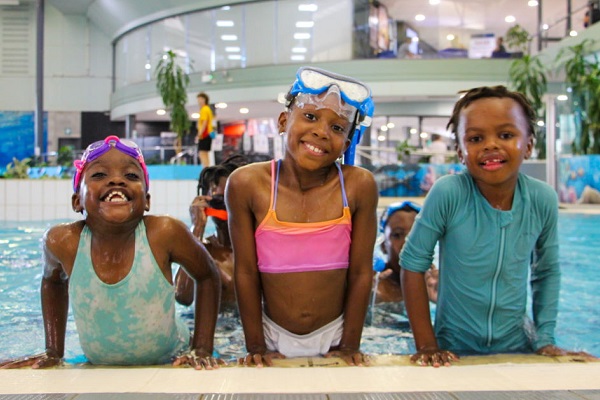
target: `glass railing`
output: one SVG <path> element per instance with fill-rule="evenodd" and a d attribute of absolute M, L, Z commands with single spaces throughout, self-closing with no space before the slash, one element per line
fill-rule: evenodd
<path fill-rule="evenodd" d="M 166 50 L 173 50 L 179 57 L 187 73 L 198 73 L 266 65 L 347 60 L 352 58 L 353 44 L 350 38 L 354 21 L 353 0 L 320 0 L 314 4 L 300 0 L 288 0 L 251 3 L 185 14 L 161 20 L 138 28 L 123 35 L 115 42 L 115 89 L 129 85 L 151 80 L 157 63 Z"/>

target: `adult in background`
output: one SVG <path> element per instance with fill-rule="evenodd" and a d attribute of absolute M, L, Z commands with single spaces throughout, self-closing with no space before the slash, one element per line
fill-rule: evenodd
<path fill-rule="evenodd" d="M 200 115 L 197 124 L 198 131 L 197 135 L 198 153 L 199 160 L 203 167 L 204 168 L 210 166 L 209 153 L 211 149 L 213 135 L 213 122 L 214 116 L 210 107 L 209 106 L 209 98 L 207 94 L 202 92 L 197 95 L 197 99 L 200 110 Z"/>

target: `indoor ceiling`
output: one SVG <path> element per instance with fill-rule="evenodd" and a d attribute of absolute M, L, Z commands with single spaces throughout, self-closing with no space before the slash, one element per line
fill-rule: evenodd
<path fill-rule="evenodd" d="M 566 17 L 569 7 L 573 13 L 570 23 L 573 29 L 580 29 L 583 24 L 583 15 L 587 0 L 537 0 L 538 6 L 530 6 L 530 0 L 378 0 L 387 8 L 390 18 L 406 22 L 431 44 L 438 48 L 452 47 L 450 43 L 444 43 L 445 37 L 449 34 L 457 35 L 460 43 L 468 45 L 468 39 L 472 33 L 492 33 L 502 36 L 510 26 L 518 23 L 531 33 L 537 32 L 540 9 L 542 17 L 541 22 L 550 26 L 551 35 L 563 37 L 568 33 Z M 66 14 L 84 15 L 110 38 L 113 39 L 135 25 L 136 21 L 147 21 L 169 9 L 180 11 L 201 8 L 224 2 L 213 0 L 122 0 L 117 2 L 113 0 L 49 0 L 50 4 Z M 246 104 L 231 104 L 225 109 L 218 110 L 218 118 L 224 121 L 241 120 L 249 118 L 276 117 L 283 107 L 272 100 L 271 102 L 254 102 L 250 105 Z M 158 120 L 167 120 L 166 116 L 157 115 L 155 109 L 136 114 L 136 118 L 141 121 Z M 242 107 L 251 108 L 251 113 L 246 115 L 239 112 Z M 514 22 L 506 22 L 505 19 L 509 14 L 515 18 Z M 197 107 L 193 104 L 188 107 L 190 113 L 197 111 Z M 424 16 L 421 20 L 414 19 L 418 15 Z"/>

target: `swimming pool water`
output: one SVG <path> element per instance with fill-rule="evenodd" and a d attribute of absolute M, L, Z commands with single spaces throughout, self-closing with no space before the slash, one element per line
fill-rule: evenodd
<path fill-rule="evenodd" d="M 44 335 L 39 290 L 42 272 L 41 253 L 41 237 L 46 229 L 60 221 L 38 222 L 0 222 L 0 360 L 42 352 L 44 348 Z M 562 275 L 560 303 L 556 334 L 558 345 L 568 349 L 587 351 L 600 357 L 600 264 L 600 215 L 560 214 L 559 220 L 560 251 Z M 362 350 L 369 354 L 409 354 L 415 350 L 407 319 L 393 309 L 379 307 L 374 314 L 374 325 L 365 327 L 362 342 Z M 230 312 L 220 317 L 215 338 L 215 350 L 224 358 L 229 360 L 244 354 L 243 332 L 236 316 Z M 77 360 L 82 354 L 72 316 L 68 317 L 65 355 L 68 360 Z M 178 310 L 192 323 L 190 308 L 178 306 Z"/>

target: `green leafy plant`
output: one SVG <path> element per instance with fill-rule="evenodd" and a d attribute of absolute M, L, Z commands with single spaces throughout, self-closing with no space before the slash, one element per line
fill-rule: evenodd
<path fill-rule="evenodd" d="M 28 170 L 30 166 L 31 158 L 26 158 L 19 160 L 13 157 L 13 161 L 7 165 L 4 174 L 4 178 L 15 179 L 29 179 Z"/>
<path fill-rule="evenodd" d="M 413 151 L 417 149 L 415 148 L 417 147 L 409 145 L 408 140 L 408 139 L 398 143 L 396 147 L 396 151 L 398 156 L 398 161 L 405 162 L 410 159 L 410 156 Z"/>
<path fill-rule="evenodd" d="M 556 61 L 559 67 L 564 69 L 566 82 L 570 89 L 569 97 L 572 110 L 575 116 L 576 138 L 572 144 L 572 154 L 600 154 L 600 66 L 599 61 L 593 50 L 595 41 L 590 39 L 586 39 L 579 44 L 561 49 L 557 55 Z"/>
<path fill-rule="evenodd" d="M 156 68 L 155 74 L 157 82 L 156 87 L 165 107 L 170 113 L 170 129 L 177 134 L 176 146 L 176 153 L 180 153 L 182 145 L 183 138 L 190 130 L 190 121 L 186 110 L 187 94 L 187 87 L 190 81 L 189 77 L 177 63 L 177 56 L 172 50 L 168 50 L 160 60 Z"/>
<path fill-rule="evenodd" d="M 530 46 L 532 38 L 526 30 L 517 24 L 509 29 L 506 34 L 506 41 L 509 46 L 517 48 L 524 53 L 522 57 L 514 59 L 509 69 L 509 78 L 511 89 L 519 92 L 526 96 L 532 104 L 539 118 L 543 119 L 545 115 L 545 110 L 543 96 L 547 90 L 547 69 L 538 56 L 532 56 L 530 53 Z M 536 147 L 539 159 L 545 159 L 545 131 L 539 128 L 536 134 Z"/>
<path fill-rule="evenodd" d="M 57 155 L 57 159 L 56 161 L 57 165 L 67 167 L 71 167 L 73 164 L 74 158 L 73 151 L 72 147 L 68 146 L 63 146 L 59 148 Z"/>

